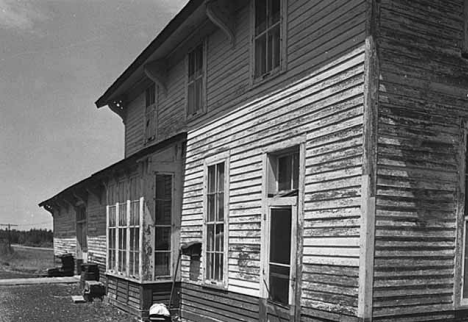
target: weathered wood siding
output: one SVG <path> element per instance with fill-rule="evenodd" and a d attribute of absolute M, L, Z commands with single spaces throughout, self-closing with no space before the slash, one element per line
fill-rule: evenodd
<path fill-rule="evenodd" d="M 60 255 L 67 253 L 71 253 L 75 255 L 76 249 L 76 241 L 75 218 L 75 214 L 74 210 L 70 208 L 63 208 L 54 211 L 53 221 L 54 241 L 53 239 L 54 247 L 54 252 L 55 256 Z"/>
<path fill-rule="evenodd" d="M 373 307 L 374 321 L 447 321 L 453 317 L 454 303 L 454 288 L 458 282 L 454 278 L 454 273 L 461 268 L 455 266 L 456 246 L 457 189 L 461 166 L 458 161 L 461 145 L 461 119 L 467 117 L 468 64 L 461 56 L 463 0 L 440 1 L 418 0 L 381 0 L 380 5 L 380 16 L 378 46 L 379 52 L 380 81 L 378 131 L 378 166 L 375 259 Z"/>
<path fill-rule="evenodd" d="M 90 262 L 98 264 L 102 276 L 104 276 L 106 261 L 106 251 L 107 247 L 106 242 L 106 206 L 105 189 L 102 188 L 100 197 L 90 194 L 88 195 L 87 206 L 87 228 L 88 262 Z"/>
<path fill-rule="evenodd" d="M 167 94 L 160 90 L 156 93 L 156 108 L 155 119 L 156 135 L 155 140 L 146 143 L 145 134 L 145 116 L 145 87 L 141 84 L 149 84 L 149 80 L 143 81 L 132 90 L 136 92 L 134 99 L 127 104 L 127 112 L 125 120 L 125 156 L 127 157 L 151 145 L 169 138 L 181 132 L 185 129 L 185 64 L 183 60 L 182 62 L 168 68 L 167 88 L 168 88 Z"/>
<path fill-rule="evenodd" d="M 196 316 L 200 314 L 217 321 L 231 321 L 219 313 L 232 300 L 237 299 L 231 310 L 237 317 L 231 320 L 258 321 L 258 303 L 248 301 L 246 312 L 241 314 L 235 310 L 242 307 L 243 297 L 260 297 L 260 270 L 262 207 L 262 152 L 270 145 L 302 136 L 306 145 L 305 193 L 303 242 L 302 289 L 301 301 L 303 321 L 315 321 L 314 316 L 325 320 L 353 319 L 357 312 L 362 159 L 363 87 L 365 20 L 365 1 L 289 1 L 288 14 L 288 40 L 287 71 L 259 85 L 250 86 L 249 50 L 250 46 L 249 11 L 247 7 L 237 11 L 236 46 L 231 50 L 221 32 L 214 33 L 208 38 L 207 114 L 189 122 L 182 221 L 181 242 L 202 239 L 203 160 L 222 151 L 230 151 L 229 190 L 229 258 L 228 293 L 204 289 L 198 299 L 193 292 L 199 290 L 203 267 L 203 257 L 200 263 L 194 263 L 184 256 L 182 263 L 182 314 L 190 321 L 198 321 Z"/>
<path fill-rule="evenodd" d="M 169 306 L 170 295 L 172 287 L 172 283 L 142 284 L 132 281 L 112 276 L 108 276 L 107 281 L 108 299 L 111 304 L 125 311 L 144 319 L 148 319 L 149 315 L 149 309 L 153 303 L 163 303 Z M 178 292 L 179 286 L 176 285 L 172 308 L 178 308 Z"/>
<path fill-rule="evenodd" d="M 133 154 L 141 149 L 145 147 L 145 93 L 144 89 L 133 101 L 129 102 L 127 106 L 127 110 L 125 120 L 125 158 Z"/>

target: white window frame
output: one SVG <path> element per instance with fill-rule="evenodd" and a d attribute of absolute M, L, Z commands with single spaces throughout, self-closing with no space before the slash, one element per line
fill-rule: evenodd
<path fill-rule="evenodd" d="M 197 116 L 201 115 L 205 113 L 207 109 L 206 89 L 207 69 L 207 40 L 205 39 L 192 48 L 187 54 L 185 59 L 186 81 L 185 92 L 186 104 L 186 114 L 187 120 Z M 202 46 L 202 65 L 202 75 L 198 78 L 196 80 L 200 80 L 200 78 L 202 83 L 201 98 L 201 108 L 198 110 L 190 113 L 189 108 L 190 103 L 189 98 L 189 87 L 195 80 L 190 80 L 189 78 L 190 60 L 189 58 L 191 53 L 200 46 Z"/>
<path fill-rule="evenodd" d="M 206 159 L 204 164 L 203 205 L 203 249 L 202 253 L 203 267 L 203 284 L 207 286 L 219 287 L 225 289 L 228 287 L 228 269 L 229 225 L 229 171 L 230 167 L 229 152 L 221 153 L 215 157 Z M 207 253 L 208 235 L 207 231 L 208 215 L 208 168 L 219 164 L 224 162 L 224 221 L 223 260 L 223 281 L 209 280 L 207 278 L 207 274 L 206 270 L 207 264 Z"/>
<path fill-rule="evenodd" d="M 142 265 L 143 257 L 143 229 L 144 225 L 143 218 L 143 213 L 144 197 L 130 201 L 130 196 L 124 193 L 126 201 L 106 205 L 106 273 L 135 280 L 142 281 L 143 275 Z M 138 246 L 139 244 L 138 255 L 139 260 L 138 267 L 138 276 L 132 275 L 130 273 L 130 229 L 135 227 L 139 227 L 139 237 Z M 115 208 L 115 226 L 111 227 L 115 230 L 114 242 L 115 247 L 113 250 L 115 254 L 115 262 L 112 267 L 109 259 L 110 247 L 110 226 L 109 228 L 111 208 Z M 125 248 L 125 261 L 123 270 L 119 270 L 119 262 L 120 258 L 119 249 L 119 229 L 125 229 L 126 233 Z M 131 225 L 130 218 L 131 208 L 133 203 L 138 203 L 138 208 L 139 226 Z M 121 206 L 124 206 L 126 213 L 126 222 L 119 226 Z M 109 189 L 118 189 L 118 185 L 109 186 Z M 128 191 L 127 186 L 125 191 Z"/>
<path fill-rule="evenodd" d="M 280 18 L 279 22 L 280 36 L 280 57 L 279 67 L 274 68 L 262 75 L 256 76 L 256 40 L 259 36 L 256 35 L 256 19 L 255 4 L 257 0 L 251 0 L 250 5 L 250 12 L 251 22 L 250 26 L 251 32 L 250 59 L 250 63 L 251 85 L 261 83 L 266 80 L 287 70 L 287 18 L 288 0 L 280 0 Z M 263 34 L 274 28 L 267 28 L 262 34 Z"/>
<path fill-rule="evenodd" d="M 157 281 L 168 280 L 172 279 L 174 272 L 173 264 L 174 258 L 174 237 L 174 220 L 175 198 L 174 188 L 175 182 L 175 174 L 170 172 L 156 172 L 154 177 L 155 187 L 155 197 L 154 212 L 155 210 L 154 234 L 153 238 L 154 242 L 154 254 L 153 263 L 154 267 L 153 276 L 153 280 Z M 156 181 L 158 175 L 171 176 L 171 202 L 172 200 L 171 209 L 171 223 L 168 225 L 159 225 L 156 221 Z M 156 240 L 156 227 L 170 227 L 171 231 L 169 241 L 170 239 L 169 260 L 170 265 L 169 268 L 169 275 L 166 275 L 158 277 L 156 274 L 156 255 L 157 251 L 155 246 Z M 161 253 L 164 251 L 160 251 Z"/>
<path fill-rule="evenodd" d="M 461 249 L 461 260 L 461 265 L 456 265 L 461 268 L 459 275 L 459 283 L 455 283 L 455 285 L 459 285 L 460 305 L 463 306 L 468 306 L 468 297 L 464 298 L 463 293 L 465 277 L 465 274 L 468 274 L 467 268 L 465 264 L 465 257 L 468 256 L 466 252 L 468 247 L 466 238 L 468 233 L 467 229 L 468 221 L 468 205 L 466 202 L 468 198 L 466 198 L 467 188 L 466 183 L 468 179 L 468 170 L 466 167 L 468 155 L 468 122 L 464 122 L 463 126 L 461 142 L 460 165 L 461 163 L 460 178 L 460 190 L 458 196 L 459 201 L 458 212 L 458 231 L 459 229 L 458 237 L 459 241 L 458 244 Z"/>

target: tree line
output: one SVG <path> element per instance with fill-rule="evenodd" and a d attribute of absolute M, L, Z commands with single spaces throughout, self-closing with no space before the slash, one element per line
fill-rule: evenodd
<path fill-rule="evenodd" d="M 27 246 L 44 247 L 52 247 L 53 243 L 53 234 L 52 230 L 42 229 L 31 229 L 28 231 L 23 231 L 12 229 L 9 233 L 8 229 L 0 229 L 0 242 L 8 243 L 9 239 L 10 239 L 11 244 L 19 244 Z"/>

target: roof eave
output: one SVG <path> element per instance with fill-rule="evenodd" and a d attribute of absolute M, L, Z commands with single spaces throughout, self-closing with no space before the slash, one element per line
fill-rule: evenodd
<path fill-rule="evenodd" d="M 190 0 L 186 6 L 180 11 L 158 35 L 140 54 L 130 65 L 105 92 L 95 103 L 98 108 L 106 106 L 112 101 L 112 97 L 131 76 L 140 69 L 140 74 L 143 67 L 143 65 L 149 61 L 152 56 L 160 49 L 162 45 L 166 43 L 171 37 L 186 21 L 206 0 Z"/>

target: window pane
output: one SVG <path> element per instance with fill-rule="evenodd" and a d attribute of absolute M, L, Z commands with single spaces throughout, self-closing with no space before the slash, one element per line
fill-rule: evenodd
<path fill-rule="evenodd" d="M 280 0 L 268 0 L 269 8 L 269 14 L 270 26 L 274 24 L 280 20 Z"/>
<path fill-rule="evenodd" d="M 215 238 L 214 233 L 214 229 L 215 225 L 211 224 L 208 224 L 207 227 L 207 243 L 206 248 L 207 246 L 207 251 L 213 251 L 214 249 L 214 242 Z"/>
<path fill-rule="evenodd" d="M 171 224 L 172 204 L 172 200 L 156 200 L 156 224 L 159 225 L 169 225 Z"/>
<path fill-rule="evenodd" d="M 255 40 L 255 76 L 258 77 L 264 75 L 266 72 L 266 36 L 265 34 Z"/>
<path fill-rule="evenodd" d="M 217 169 L 218 173 L 217 178 L 217 191 L 220 192 L 224 191 L 224 162 L 217 165 Z"/>
<path fill-rule="evenodd" d="M 215 186 L 216 180 L 216 167 L 214 166 L 209 166 L 208 169 L 208 193 L 211 193 L 216 191 L 216 184 Z"/>
<path fill-rule="evenodd" d="M 156 175 L 156 195 L 158 199 L 171 199 L 172 195 L 172 175 L 162 175 L 158 174 L 160 175 Z"/>
<path fill-rule="evenodd" d="M 219 253 L 214 255 L 215 259 L 215 263 L 214 272 L 215 270 L 214 278 L 215 280 L 220 281 L 223 279 L 223 254 L 222 254 Z"/>
<path fill-rule="evenodd" d="M 278 160 L 278 190 L 280 191 L 291 190 L 291 170 L 292 172 L 291 163 L 291 156 L 289 155 L 287 156 L 279 157 Z"/>
<path fill-rule="evenodd" d="M 203 98 L 202 97 L 203 84 L 203 80 L 204 79 L 200 78 L 195 81 L 195 95 L 194 110 L 194 114 L 202 109 L 202 102 Z"/>
<path fill-rule="evenodd" d="M 299 153 L 296 153 L 292 155 L 292 189 L 298 189 L 299 185 Z"/>
<path fill-rule="evenodd" d="M 195 52 L 191 52 L 190 54 L 189 52 L 188 63 L 188 74 L 189 80 L 192 79 L 195 74 Z"/>
<path fill-rule="evenodd" d="M 216 251 L 220 251 L 222 252 L 224 248 L 224 224 L 219 224 L 217 225 L 216 226 L 215 245 L 215 249 Z"/>
<path fill-rule="evenodd" d="M 269 282 L 270 288 L 269 299 L 273 301 L 287 305 L 289 301 L 289 281 L 290 267 L 283 267 L 274 265 L 270 265 L 270 273 Z"/>
<path fill-rule="evenodd" d="M 163 276 L 169 276 L 170 274 L 170 253 L 164 252 L 158 253 L 160 252 L 156 253 L 155 254 L 155 270 L 156 276 L 160 277 Z"/>
<path fill-rule="evenodd" d="M 218 216 L 216 217 L 218 217 L 217 221 L 224 221 L 224 193 L 222 192 L 220 193 L 218 193 L 217 196 Z"/>
<path fill-rule="evenodd" d="M 208 222 L 212 222 L 215 221 L 215 201 L 216 195 L 214 194 L 209 194 L 207 197 L 207 220 Z"/>
<path fill-rule="evenodd" d="M 267 71 L 269 71 L 276 68 L 280 66 L 280 29 L 279 25 L 275 27 L 267 34 L 269 35 L 268 44 L 268 58 L 269 56 L 268 63 L 269 67 L 268 65 Z"/>
<path fill-rule="evenodd" d="M 207 253 L 206 264 L 206 270 L 207 270 L 206 274 L 206 278 L 210 280 L 213 280 L 214 278 L 214 269 L 213 271 L 214 265 L 214 254 L 212 253 Z"/>
<path fill-rule="evenodd" d="M 109 209 L 109 227 L 115 227 L 116 223 L 116 207 L 114 206 L 110 206 Z"/>
<path fill-rule="evenodd" d="M 266 29 L 266 25 L 267 7 L 266 0 L 256 0 L 255 3 L 255 31 L 256 35 L 260 34 L 262 32 Z"/>
<path fill-rule="evenodd" d="M 291 224 L 292 226 L 291 217 L 291 208 L 271 208 L 271 219 L 270 242 L 270 263 L 290 264 L 291 246 Z"/>
<path fill-rule="evenodd" d="M 196 56 L 195 66 L 196 74 L 199 75 L 203 74 L 203 45 L 199 45 L 195 51 L 195 58 Z"/>
<path fill-rule="evenodd" d="M 119 226 L 127 226 L 127 204 L 125 203 L 120 203 L 119 206 Z"/>
<path fill-rule="evenodd" d="M 156 227 L 155 235 L 155 250 L 170 250 L 170 245 L 171 241 L 170 240 L 171 228 L 169 227 Z"/>

